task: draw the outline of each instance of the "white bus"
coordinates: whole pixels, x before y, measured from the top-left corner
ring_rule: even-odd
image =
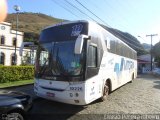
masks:
[[[84,105],[88,104],[97,99],[105,100],[110,92],[127,83],[131,81],[136,78],[137,74],[137,54],[135,50],[134,50],[118,38],[112,34],[96,23],[89,21],[76,21],[74,22],[65,22],[52,26],[46,28],[42,31],[40,36],[39,43],[37,51],[37,55],[35,69],[35,79],[34,90],[36,95],[43,98],[61,102],[71,104],[80,105]]]

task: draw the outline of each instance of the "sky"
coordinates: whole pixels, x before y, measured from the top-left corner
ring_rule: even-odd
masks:
[[[160,0],[8,0],[8,13],[15,13],[14,6],[14,5],[18,5],[21,9],[20,12],[28,12],[43,13],[57,18],[71,20],[94,20],[98,22],[113,28],[118,29],[124,32],[128,32],[129,33],[135,37],[142,43],[146,43],[150,44],[151,42],[151,37],[146,37],[146,35],[154,34],[158,34],[159,35],[153,37],[152,39],[153,43],[154,44],[160,41]],[[78,8],[79,10],[75,9]],[[81,6],[83,5],[84,7]]]

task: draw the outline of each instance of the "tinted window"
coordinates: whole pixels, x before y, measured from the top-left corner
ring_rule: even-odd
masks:
[[[14,52],[11,56],[11,65],[16,65],[17,57]]]
[[[115,53],[116,49],[115,51],[116,47],[116,42],[113,40],[111,40],[110,43],[110,51],[111,53]]]
[[[5,55],[4,53],[0,52],[0,64],[4,65]]]
[[[97,62],[96,58],[97,54],[97,48],[93,46],[89,46],[88,53],[88,67],[97,67]]]
[[[5,43],[5,37],[3,36],[1,36],[1,40],[0,43],[3,44]]]
[[[135,59],[137,59],[136,54],[135,52],[123,43],[121,41],[115,40],[111,40],[110,43],[110,49],[108,49],[109,52],[122,56],[127,57],[133,59],[137,60]],[[106,47],[107,45],[107,41],[105,41]]]
[[[13,38],[13,46],[17,45],[16,44],[16,38]]]

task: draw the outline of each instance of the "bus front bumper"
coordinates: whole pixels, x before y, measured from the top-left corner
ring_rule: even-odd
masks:
[[[76,105],[84,105],[88,104],[85,100],[85,99],[82,94],[81,92],[79,98],[77,94],[77,92],[63,91],[64,92],[51,91],[42,89],[44,90],[37,89],[39,90],[35,89],[34,90],[34,91],[36,95],[36,96],[41,97],[45,99],[51,100],[64,103]]]

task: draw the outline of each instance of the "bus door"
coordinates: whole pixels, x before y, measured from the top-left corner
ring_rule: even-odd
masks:
[[[99,69],[98,64],[98,50],[96,45],[91,45],[93,44],[89,45],[88,44],[87,56],[86,54],[87,61],[86,68],[87,66],[86,77],[86,78],[88,82],[86,82],[90,85],[87,86],[88,95],[91,96],[88,98],[93,99],[98,97],[96,97],[99,93],[99,86],[100,80],[98,74]]]

